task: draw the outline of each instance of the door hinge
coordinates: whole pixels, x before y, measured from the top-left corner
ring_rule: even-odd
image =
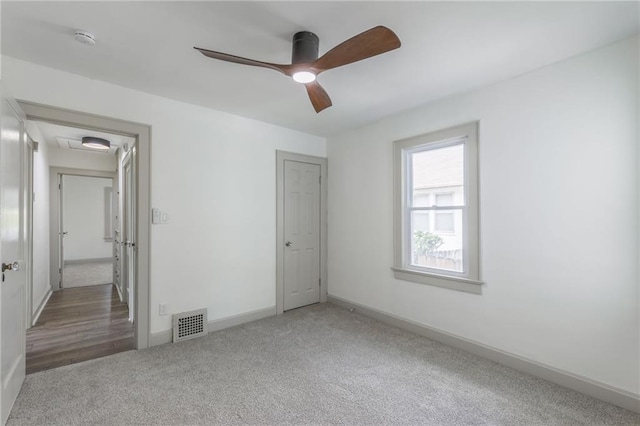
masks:
[[[58,185],[60,191],[61,188],[61,184]]]
[[[321,184],[321,176],[319,176],[319,184]]]

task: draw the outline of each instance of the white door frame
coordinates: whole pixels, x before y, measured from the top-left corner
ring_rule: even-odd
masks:
[[[26,186],[25,199],[26,228],[27,236],[26,268],[27,280],[25,294],[26,304],[25,325],[28,330],[33,324],[33,254],[33,214],[34,192],[34,181],[33,177],[35,144],[26,131],[25,125],[26,148],[26,168],[24,176]]]
[[[60,259],[64,260],[62,242],[64,238],[62,234],[63,213],[62,191],[64,190],[62,186],[62,176],[78,176],[100,178],[108,178],[112,180],[112,185],[115,183],[116,173],[111,172],[81,169],[50,167],[49,171],[50,193],[50,284],[52,291],[60,290],[63,279],[63,269],[64,265],[60,265]]]
[[[320,234],[320,303],[327,302],[327,287],[328,283],[327,266],[327,158],[306,155],[276,150],[276,214],[277,218],[276,231],[276,313],[281,315],[284,311],[284,217],[284,161],[294,161],[320,165]]]
[[[151,161],[151,127],[148,125],[50,106],[19,100],[18,103],[25,113],[28,120],[43,121],[67,126],[76,127],[133,137],[136,141],[137,150],[136,161],[136,201],[137,205],[136,214],[137,249],[136,294],[136,304],[134,324],[134,344],[136,349],[144,349],[149,347],[150,337],[150,237]]]

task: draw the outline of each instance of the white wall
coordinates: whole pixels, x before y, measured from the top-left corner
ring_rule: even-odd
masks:
[[[638,240],[638,39],[634,38],[538,70],[491,87],[436,102],[329,139],[329,294],[371,307],[633,393],[639,393]],[[393,279],[390,267],[393,263],[392,141],[480,119],[480,177],[482,276],[486,283],[482,296]]]
[[[14,96],[19,99],[152,125],[151,180],[151,205],[169,213],[169,224],[151,226],[151,332],[171,329],[171,316],[158,316],[158,303],[168,303],[170,313],[207,307],[210,320],[275,306],[275,187],[275,150],[283,150],[318,156],[326,156],[326,143],[324,139],[284,128],[132,90],[7,57],[2,57],[2,77]]]
[[[33,276],[32,305],[33,313],[37,310],[50,289],[50,272],[49,265],[50,261],[49,250],[49,213],[50,209],[49,200],[49,148],[38,128],[34,124],[27,122],[27,131],[30,136],[39,146],[38,151],[34,153],[33,168],[34,199],[33,204]]]
[[[113,257],[113,240],[105,240],[105,220],[111,220],[111,217],[105,217],[105,188],[112,188],[112,179],[80,176],[63,175],[63,228],[66,233],[64,240],[64,261],[109,258]]]
[[[117,160],[115,156],[104,153],[97,153],[86,151],[66,149],[62,149],[49,146],[49,161],[51,167],[72,168],[90,170],[115,172],[117,164]]]

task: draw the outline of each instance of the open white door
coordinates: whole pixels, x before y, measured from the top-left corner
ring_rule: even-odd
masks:
[[[23,265],[27,249],[26,239],[25,190],[26,186],[23,180],[23,171],[25,156],[24,118],[14,101],[7,96],[5,90],[0,87],[1,114],[0,119],[0,257],[2,264],[2,281],[0,287],[0,424],[5,424],[25,377],[25,326],[26,304],[25,300],[26,274]]]
[[[132,147],[129,153],[125,158],[123,164],[123,252],[124,267],[123,265],[124,288],[123,295],[129,307],[129,317],[130,321],[134,321],[136,303],[135,299],[136,273],[136,230],[135,225],[136,209],[135,202],[136,198],[135,189],[135,152],[136,148]]]

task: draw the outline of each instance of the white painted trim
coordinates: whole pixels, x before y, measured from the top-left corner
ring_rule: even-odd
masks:
[[[357,312],[385,323],[414,333],[473,354],[559,385],[640,414],[640,395],[582,376],[566,371],[475,341],[468,339],[391,314],[338,297],[329,295],[328,302],[349,309],[355,308]]]
[[[460,277],[446,276],[442,276],[436,274],[401,268],[391,267],[394,273],[394,277],[401,280],[408,281],[456,290],[476,294],[482,294],[482,288],[483,282]]]
[[[126,303],[124,299],[121,291],[119,287],[119,286],[114,283],[111,284],[116,288],[119,298],[120,302],[124,302]]]
[[[327,158],[306,155],[277,150],[276,155],[276,276],[276,312],[281,315],[284,311],[284,238],[284,162],[288,160],[316,164],[320,166],[320,237],[320,303],[327,302],[328,286],[327,250],[328,242],[328,211],[327,204],[328,196],[327,192],[328,172],[328,162]]]
[[[31,326],[35,326],[35,325],[52,294],[53,292],[51,288],[50,287],[47,291],[47,292],[43,298],[42,299],[35,313],[32,313],[32,317]]]
[[[115,260],[111,257],[107,257],[105,258],[96,258],[80,259],[68,260],[64,261],[65,266],[68,265],[84,264],[95,263],[107,263],[112,262]]]
[[[23,129],[26,136],[26,142],[25,149],[26,149],[24,177],[26,184],[25,200],[26,228],[26,241],[27,245],[26,252],[26,269],[27,280],[25,290],[26,309],[27,315],[25,315],[26,329],[30,329],[32,325],[33,303],[33,277],[34,267],[33,256],[34,252],[33,241],[33,228],[34,182],[34,142],[28,134],[26,130],[26,123],[23,123]]]
[[[265,308],[244,313],[230,316],[213,320],[208,322],[208,329],[210,333],[216,331],[244,324],[276,315],[276,306]],[[173,342],[172,341],[173,331],[171,329],[151,334],[150,342],[150,346],[155,346]]]
[[[104,209],[105,213],[104,234],[104,240],[108,242],[112,242],[114,233],[113,230],[113,199],[114,193],[113,188],[115,187],[117,179],[115,177],[112,181],[112,187],[103,187],[104,195]],[[115,192],[118,193],[117,189]],[[116,173],[117,176],[117,170]]]

